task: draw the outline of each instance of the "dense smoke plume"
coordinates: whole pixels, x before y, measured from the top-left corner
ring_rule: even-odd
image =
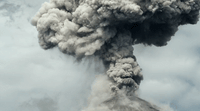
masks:
[[[196,24],[199,18],[200,0],[50,0],[50,3],[45,2],[37,14],[32,20],[32,24],[36,27],[39,33],[38,36],[41,47],[45,49],[49,49],[57,46],[62,52],[73,56],[80,60],[85,57],[95,56],[101,58],[105,66],[107,77],[103,77],[103,81],[99,82],[104,89],[95,91],[92,93],[88,107],[83,111],[107,111],[121,111],[123,107],[123,111],[128,111],[135,110],[141,111],[145,110],[138,107],[141,107],[135,103],[131,104],[126,104],[131,102],[131,98],[135,97],[135,92],[138,88],[143,76],[140,68],[133,53],[133,49],[132,45],[140,43],[147,45],[165,46],[178,29],[178,26],[186,24]],[[93,85],[95,90],[95,86],[99,88],[98,85]]]

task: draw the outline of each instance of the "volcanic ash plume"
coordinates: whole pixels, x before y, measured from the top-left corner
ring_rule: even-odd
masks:
[[[140,43],[147,45],[165,46],[178,29],[178,25],[193,24],[197,23],[199,17],[200,1],[198,0],[51,0],[49,3],[45,2],[37,14],[32,20],[32,24],[36,27],[39,33],[38,36],[41,47],[45,49],[49,49],[57,46],[62,52],[73,56],[80,60],[85,57],[96,56],[103,60],[106,70],[107,77],[100,77],[98,84],[93,86],[95,90],[92,93],[89,106],[83,111],[96,111],[100,110],[117,111],[130,111],[134,110],[143,111],[144,109],[139,108],[142,103],[140,104],[136,102],[132,104],[131,101],[136,100],[135,91],[137,90],[140,83],[143,78],[140,68],[133,53],[133,49],[132,45]],[[105,87],[101,90],[97,90],[100,88]],[[103,92],[100,94],[96,93]]]

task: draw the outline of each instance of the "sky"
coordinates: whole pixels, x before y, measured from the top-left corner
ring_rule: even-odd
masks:
[[[95,80],[96,75],[102,74],[104,70],[101,61],[92,58],[89,60],[84,60],[78,64],[73,57],[63,54],[56,48],[48,50],[44,50],[39,46],[37,36],[37,31],[35,27],[30,24],[30,20],[34,16],[41,6],[42,2],[48,2],[48,0],[0,0],[0,62],[0,111],[80,111],[81,108],[87,105],[87,99],[90,95],[91,87]],[[193,25],[187,25],[179,27],[179,31],[172,38],[168,45],[163,47],[145,46],[140,44],[134,46],[134,53],[140,66],[143,70],[144,79],[141,83],[138,93],[140,97],[159,106],[170,106],[175,111],[198,111],[200,108],[200,41],[200,31],[197,30],[200,28],[200,23]]]

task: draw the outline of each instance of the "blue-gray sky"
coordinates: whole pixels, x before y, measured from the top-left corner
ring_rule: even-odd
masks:
[[[95,79],[95,75],[100,74],[103,72],[102,64],[94,60],[82,62],[81,64],[75,63],[75,58],[60,53],[57,48],[46,51],[40,48],[37,38],[37,31],[35,27],[31,26],[30,22],[31,18],[38,10],[43,2],[48,0],[37,0],[33,1],[29,0],[0,0],[0,39],[1,37],[0,46],[0,110],[3,111],[66,111],[79,111],[80,108],[86,105],[87,99],[90,93],[90,87]],[[139,93],[140,97],[159,105],[168,105],[176,111],[198,111],[200,108],[200,51],[200,33],[198,30],[200,27],[200,23],[196,25],[187,25],[179,27],[179,30],[166,47],[148,47],[141,45],[134,46],[135,50],[134,52],[141,67],[143,69],[144,79],[141,83]]]

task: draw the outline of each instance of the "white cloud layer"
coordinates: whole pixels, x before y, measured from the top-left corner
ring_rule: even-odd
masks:
[[[91,85],[94,80],[96,75],[103,71],[103,67],[101,63],[90,61],[85,62],[80,64],[74,63],[74,58],[60,53],[57,49],[48,50],[46,51],[41,49],[37,41],[37,30],[30,24],[30,20],[45,0],[37,0],[33,1],[29,0],[20,0],[16,1],[12,0],[4,0],[0,2],[0,39],[1,37],[0,46],[0,111],[12,111],[16,110],[21,111],[79,111],[80,108],[86,105],[88,95],[89,97]],[[147,47],[140,45],[134,46],[135,50],[135,54],[138,62],[143,69],[144,79],[141,84],[139,93],[141,97],[149,101],[156,103],[169,105],[174,109],[178,111],[198,111],[200,108],[200,81],[200,48],[199,39],[200,32],[197,30],[200,28],[200,24],[195,25],[190,25],[181,27],[177,34],[172,39],[166,47]]]
[[[140,89],[141,96],[145,99],[169,104],[172,107],[178,111],[198,111],[200,102],[199,96],[200,90],[200,81],[199,83],[200,75],[200,46],[199,41],[200,41],[198,29],[200,27],[200,23],[196,25],[190,25],[181,27],[176,35],[172,39],[167,46],[163,47],[146,47],[139,45],[135,47],[135,54],[137,57],[138,62],[143,69],[144,76],[144,80],[141,84]]]

